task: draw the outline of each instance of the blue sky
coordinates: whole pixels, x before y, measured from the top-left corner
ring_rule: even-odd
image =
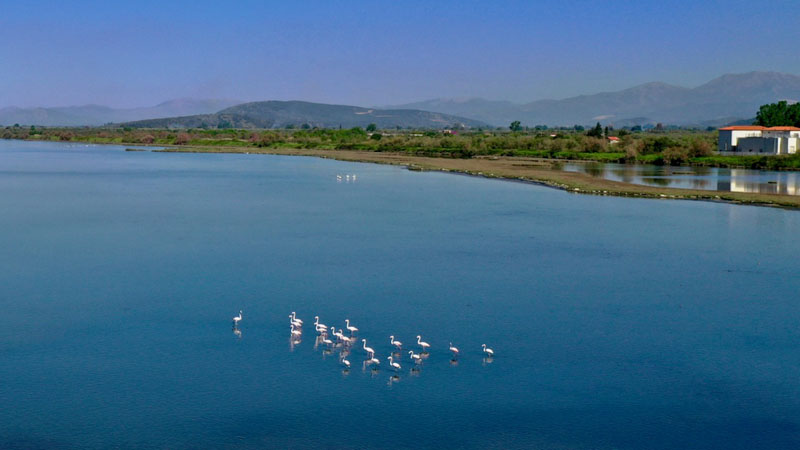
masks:
[[[798,7],[796,1],[505,1],[219,1],[138,1],[125,4],[111,1],[35,1],[4,3],[0,24],[0,106],[54,106],[93,103],[120,107],[145,106],[178,97],[299,100],[365,105],[395,104],[438,97],[480,97],[521,102],[620,89],[655,80],[693,88],[721,74],[768,70],[800,74]]]

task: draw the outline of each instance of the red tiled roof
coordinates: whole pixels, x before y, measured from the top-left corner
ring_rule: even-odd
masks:
[[[778,126],[774,127],[770,127],[765,130],[769,131],[800,131],[800,128],[796,127],[788,126]]]
[[[729,126],[727,127],[719,128],[719,130],[730,131],[760,131],[767,130],[767,128],[762,126]]]
[[[607,138],[612,141],[617,141],[621,139],[619,137],[611,136]]]

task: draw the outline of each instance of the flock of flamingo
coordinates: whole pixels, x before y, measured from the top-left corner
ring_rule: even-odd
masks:
[[[345,327],[337,329],[331,325],[330,330],[327,325],[320,323],[319,317],[315,316],[314,326],[316,333],[315,349],[319,344],[330,350],[334,347],[340,348],[339,361],[346,370],[350,369],[351,363],[347,358],[358,340],[355,336],[359,329],[350,323],[350,319],[345,319]],[[408,351],[410,361],[413,363],[412,371],[419,370],[418,366],[428,357],[431,346],[428,342],[422,341],[421,335],[416,335],[416,343],[420,350],[416,354],[413,349]],[[389,335],[389,342],[394,351],[388,355],[387,360],[391,369],[395,371],[401,370],[400,357],[403,346],[402,342],[395,339],[395,335]],[[303,333],[302,329],[304,324],[302,320],[297,318],[296,313],[292,312],[289,316],[290,326],[290,339],[293,344],[299,343]],[[372,370],[378,370],[381,360],[375,357],[376,351],[372,348],[367,346],[367,339],[361,338],[361,349],[367,354],[363,364],[372,366]],[[456,362],[461,351],[450,342],[449,349],[452,355],[451,362]],[[482,351],[489,360],[494,357],[494,351],[482,343]],[[241,309],[238,316],[233,317],[234,332],[238,331],[238,325],[242,319]]]
[[[351,174],[347,174],[343,177],[342,175],[338,174],[336,176],[337,182],[340,182],[344,180],[349,183],[350,182],[356,182],[357,178],[358,177],[354,174],[350,175]]]

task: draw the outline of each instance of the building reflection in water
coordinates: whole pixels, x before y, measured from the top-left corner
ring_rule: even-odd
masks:
[[[800,195],[800,186],[797,173],[777,174],[774,179],[765,181],[762,177],[757,178],[752,176],[753,171],[745,170],[731,169],[729,185],[728,191],[733,192],[765,193],[791,195]],[[718,190],[722,190],[720,185],[718,182]]]
[[[783,172],[705,167],[640,165],[590,162],[586,163],[562,163],[561,170],[581,172],[594,177],[643,185],[728,192],[770,193],[789,195],[800,195],[800,172]]]

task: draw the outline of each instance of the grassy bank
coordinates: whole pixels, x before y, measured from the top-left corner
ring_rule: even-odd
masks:
[[[779,170],[800,170],[800,155],[780,156],[720,156],[713,153],[716,143],[716,132],[689,130],[638,132],[608,130],[608,135],[615,134],[621,136],[615,145],[603,137],[588,136],[584,133],[569,129],[537,130],[514,132],[499,130],[376,130],[371,132],[358,128],[351,129],[249,130],[225,129],[162,130],[119,128],[44,128],[4,127],[0,132],[1,138],[72,142],[205,147],[226,147],[282,149],[290,148],[324,150],[347,150],[401,153],[416,156],[469,159],[479,157],[519,157],[625,163],[631,164],[688,165]]]

